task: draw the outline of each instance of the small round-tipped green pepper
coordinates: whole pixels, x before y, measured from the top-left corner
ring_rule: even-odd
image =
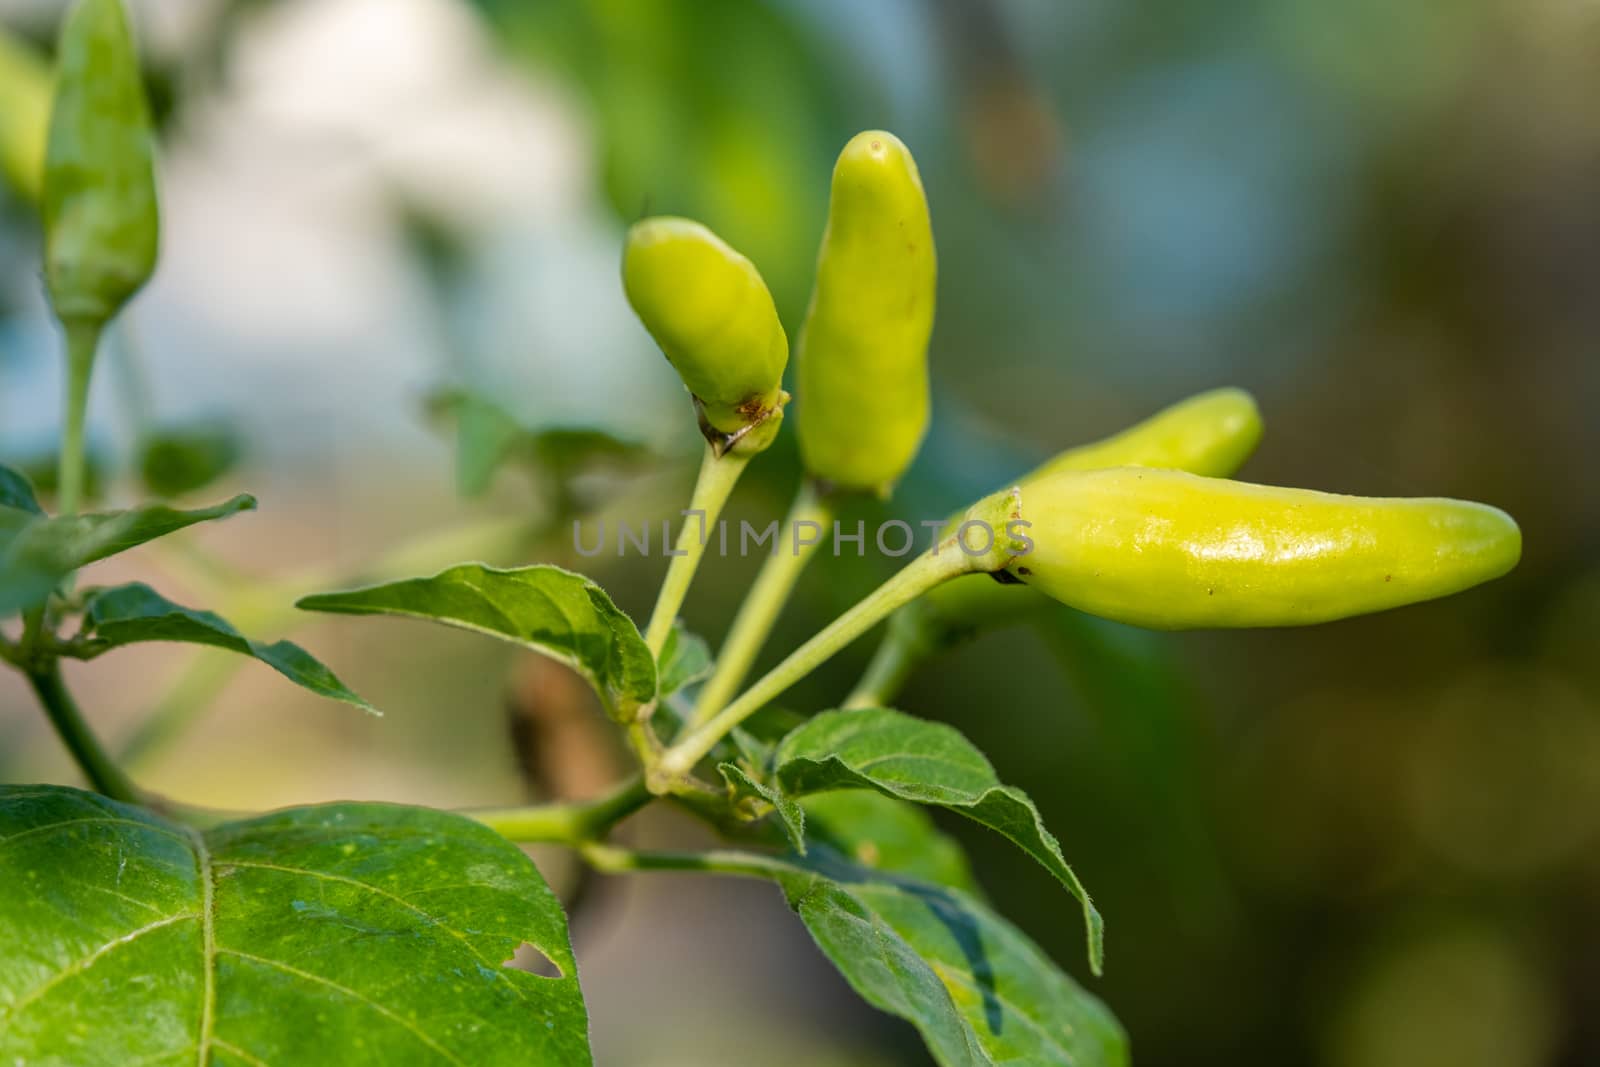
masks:
[[[0,28],[0,172],[18,195],[31,202],[38,199],[42,178],[52,96],[52,75],[49,65],[30,48]]]
[[[1022,489],[1021,511],[1033,549],[1014,557],[1004,569],[1037,590],[1078,609],[1110,619],[1158,629],[1283,626],[1318,623],[1445,596],[1506,574],[1520,558],[1521,531],[1506,513],[1484,504],[1439,498],[1380,499],[1262,486],[1171,471],[1129,467],[1085,472],[1065,471],[1031,482]]]
[[[42,212],[45,238],[45,275],[52,303],[61,321],[96,328],[108,321],[152,275],[158,252],[159,222],[154,165],[154,138],[137,55],[121,0],[79,0],[66,17],[61,34],[56,87],[44,167]]]
[[[926,197],[912,154],[898,138],[880,130],[855,135],[840,154],[833,173],[829,216],[818,259],[815,288],[797,346],[798,440],[807,472],[829,486],[887,494],[912,461],[926,432],[930,409],[927,352],[935,310],[936,256]]]
[[[654,217],[635,224],[628,233],[623,262],[623,284],[632,307],[695,398],[708,438],[733,438],[780,414],[787,397],[780,386],[788,355],[788,343],[768,289],[754,265],[701,224],[677,217]]]

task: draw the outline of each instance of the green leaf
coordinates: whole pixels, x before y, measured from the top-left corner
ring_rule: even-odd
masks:
[[[358,615],[388,615],[426,619],[503,638],[568,664],[592,684],[612,718],[631,722],[639,708],[655,699],[656,685],[655,663],[636,627],[599,586],[582,576],[548,564],[503,571],[480,564],[461,564],[428,578],[410,579],[353,590],[302,597],[297,606],[306,610]]]
[[[243,453],[242,441],[236,431],[223,423],[203,423],[160,431],[141,441],[139,468],[144,487],[155,496],[178,497],[202,489],[224,475],[236,465]]]
[[[798,803],[762,781],[743,766],[729,762],[718,763],[718,769],[727,784],[729,799],[737,816],[747,821],[757,819],[772,811],[777,813],[780,824],[796,851],[803,854],[805,850],[805,812]]]
[[[963,890],[974,896],[983,896],[964,851],[956,840],[939,829],[923,807],[873,791],[855,789],[816,794],[798,802],[804,813],[806,834],[853,859],[860,866]]]
[[[453,420],[457,439],[457,481],[462,495],[473,496],[483,493],[500,467],[513,460],[541,478],[550,480],[558,496],[576,493],[575,478],[602,468],[625,470],[640,466],[650,453],[638,442],[626,441],[599,430],[580,427],[530,428],[493,400],[465,388],[449,387],[436,390],[427,398],[428,414],[442,421]]]
[[[1021,790],[1001,784],[988,760],[961,733],[948,725],[926,721],[889,708],[822,712],[784,737],[773,754],[771,783],[786,799],[849,788],[870,788],[900,799],[950,808],[1001,833],[1039,861],[1081,902],[1087,929],[1089,961],[1096,975],[1103,965],[1103,922],[1085,889],[1063,857],[1057,840],[1046,830],[1034,804]]]
[[[30,513],[34,515],[44,515],[43,510],[38,502],[32,485],[23,474],[9,467],[0,464],[0,506]]]
[[[141,582],[93,591],[86,599],[84,613],[85,627],[79,637],[88,643],[90,657],[121,646],[148,641],[169,641],[209,645],[256,658],[311,692],[380,714],[345,685],[324,665],[295,643],[284,640],[269,644],[248,640],[217,614],[178,606]]]
[[[658,698],[664,698],[708,677],[712,669],[712,657],[708,646],[704,639],[686,630],[680,622],[675,622],[657,664],[658,686]]]
[[[915,1025],[937,1062],[946,1067],[989,1067],[1000,1064],[1075,1067],[1125,1067],[1129,1060],[1125,1033],[1106,1007],[1067,976],[1026,935],[974,897],[957,889],[859,868],[819,846],[807,860],[776,861],[770,865],[789,902],[820,947],[854,989],[870,1003]]]
[[[64,517],[35,516],[13,509],[0,508],[0,618],[44,602],[59,582],[80,568],[196,523],[227,517],[256,507],[255,498],[241,494],[220,505],[194,510],[177,510],[161,505],[148,505],[129,510]]]
[[[586,1016],[562,908],[530,860],[498,835],[459,816],[392,804],[335,804],[287,810],[199,833],[98,796],[65,788],[0,786],[0,846],[6,875],[0,893],[0,1062],[78,1065],[390,1063],[567,1067],[590,1064]],[[545,955],[561,977],[542,977],[503,966],[524,942]]]

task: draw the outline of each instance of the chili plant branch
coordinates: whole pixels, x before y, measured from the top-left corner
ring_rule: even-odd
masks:
[[[985,557],[970,556],[951,537],[911,563],[795,651],[720,712],[673,744],[651,768],[646,780],[654,793],[672,792],[723,737],[744,720],[897,609],[946,580],[989,567]]]
[[[112,799],[135,804],[142,803],[141,794],[132,781],[107,753],[85,720],[66,686],[57,661],[52,658],[42,664],[36,664],[28,670],[27,677],[57,733],[94,788]]]
[[[716,521],[728,497],[750,459],[750,455],[736,449],[720,454],[707,443],[686,519],[678,535],[674,552],[644,635],[645,641],[654,657],[660,656],[704,553],[710,528]],[[697,515],[699,519],[698,528],[693,520]]]
[[[834,512],[811,479],[806,479],[797,493],[772,553],[768,555],[736,616],[716,658],[715,670],[702,688],[686,725],[690,729],[704,724],[732,698],[744,680],[821,539],[802,545],[796,534],[802,524],[828,525]]]

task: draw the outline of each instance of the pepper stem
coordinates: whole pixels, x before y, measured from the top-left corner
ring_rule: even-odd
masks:
[[[736,726],[890,614],[942,582],[983,567],[983,558],[968,555],[952,536],[919,557],[787,657],[729,705],[667,749],[651,769],[646,779],[652,791],[659,794],[675,790],[719,741]]]
[[[711,528],[716,522],[727,499],[752,456],[736,449],[719,455],[708,442],[688,510],[644,637],[653,656],[659,658],[703,556]]]
[[[75,515],[82,503],[85,479],[85,426],[91,374],[101,331],[101,323],[80,319],[64,320],[66,359],[63,430],[59,455],[57,508],[61,515]]]
[[[803,571],[822,540],[820,536],[803,545],[797,534],[803,524],[812,524],[820,530],[832,520],[833,509],[810,478],[802,482],[772,552],[768,555],[736,616],[716,658],[715,670],[702,688],[686,725],[690,730],[703,724],[725,706],[743,682]]]

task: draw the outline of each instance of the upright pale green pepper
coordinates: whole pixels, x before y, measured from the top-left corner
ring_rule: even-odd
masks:
[[[75,325],[99,330],[150,277],[157,259],[159,222],[154,167],[154,138],[135,48],[120,0],[79,0],[66,17],[60,40],[56,93],[50,121],[43,190],[46,283],[56,313],[70,331]]]
[[[53,79],[49,65],[29,47],[0,28],[0,173],[15,192],[27,201],[36,201],[39,197],[49,125]]]
[[[798,439],[807,472],[829,487],[887,494],[912,461],[926,432],[929,416],[927,349],[935,312],[936,255],[927,203],[917,167],[907,147],[891,133],[869,130],[854,137],[840,154],[833,173],[829,218],[819,255],[814,293],[797,345]]]
[[[769,291],[754,265],[698,222],[674,217],[654,217],[635,224],[627,236],[623,265],[623,282],[630,304],[695,398],[707,438],[720,446],[742,439],[760,425],[763,447],[775,431],[788,398],[780,386],[788,355],[788,344]]]
[[[1520,558],[1521,533],[1509,515],[1488,505],[1440,498],[1380,499],[1262,486],[1171,471],[1128,467],[1086,472],[1063,471],[1023,486],[1021,510],[1033,548],[1007,564],[1008,573],[1063,603],[1106,618],[1157,629],[1287,626],[1322,622],[1450,595],[1507,573]]]

